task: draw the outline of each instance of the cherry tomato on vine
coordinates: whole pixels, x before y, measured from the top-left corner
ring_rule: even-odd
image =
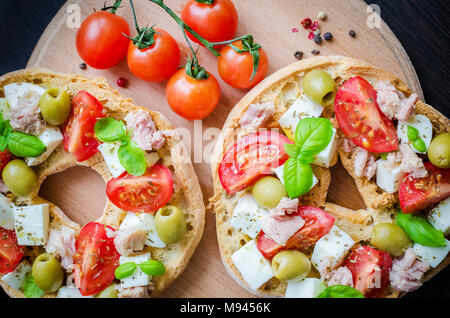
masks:
[[[77,51],[81,58],[90,66],[99,69],[104,69],[112,67],[121,61],[126,55],[129,40],[123,34],[130,35],[130,30],[129,25],[125,19],[115,14],[115,10],[113,6],[111,12],[105,11],[98,11],[93,13],[82,23],[80,28],[77,33],[76,40],[76,45]]]
[[[225,82],[233,87],[243,89],[251,88],[257,84],[266,76],[268,69],[268,58],[266,52],[261,48],[258,49],[259,55],[259,59],[258,68],[252,80],[251,78],[253,71],[253,57],[250,52],[237,53],[231,46],[227,45],[220,50],[220,55],[218,58],[218,71],[220,76]],[[231,43],[241,51],[243,48],[243,44],[241,40]]]
[[[238,25],[238,14],[231,0],[213,0],[211,5],[208,0],[188,0],[183,8],[181,16],[182,20],[201,36],[210,42],[220,42],[230,40],[233,38],[236,33]],[[192,34],[187,33],[190,39],[202,45]]]

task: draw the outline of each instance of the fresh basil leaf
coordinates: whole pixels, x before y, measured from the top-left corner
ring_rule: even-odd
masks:
[[[95,132],[96,138],[104,142],[112,142],[121,140],[126,137],[126,129],[125,124],[121,121],[116,120],[110,117],[106,117],[98,120],[96,123],[94,128]]]
[[[359,291],[354,288],[344,285],[336,285],[328,287],[327,287],[324,291],[317,296],[317,298],[365,298],[363,294]]]
[[[415,215],[411,214],[406,214],[399,212],[396,219],[397,224],[405,231],[412,241],[413,241],[424,246],[435,247],[439,247],[446,246],[445,238],[442,232],[436,229],[428,222],[424,216]]]
[[[165,272],[165,267],[162,262],[161,262],[157,260],[149,260],[147,261],[139,264],[138,266],[140,267],[141,271],[148,275],[153,276],[160,276],[164,274]]]
[[[284,145],[286,153],[291,157],[295,158],[298,155],[299,149],[295,144],[290,144],[288,143]]]
[[[284,184],[287,192],[290,198],[296,198],[306,193],[311,189],[313,181],[313,174],[311,166],[309,164],[305,164],[301,162],[296,158],[291,157],[286,161],[284,168]]]
[[[126,262],[122,264],[115,269],[115,277],[118,279],[123,279],[132,275],[135,270],[136,270],[137,266],[134,262]]]
[[[28,298],[40,298],[44,296],[45,292],[39,288],[36,284],[32,275],[28,274],[25,279],[24,283],[23,288],[24,295]]]
[[[301,163],[306,164],[311,164],[314,160],[314,156],[311,152],[307,151],[300,151],[300,152],[297,157],[297,158]]]
[[[387,160],[388,154],[389,153],[381,153],[379,154],[381,159],[386,160]]]
[[[407,136],[410,141],[414,141],[418,138],[419,134],[419,130],[412,126],[407,126]]]
[[[20,157],[37,157],[46,151],[46,147],[43,143],[38,137],[20,132],[13,132],[9,134],[7,143],[7,147],[10,152],[14,155]]]
[[[119,160],[121,164],[129,174],[136,176],[140,176],[144,174],[147,167],[145,155],[144,151],[136,145],[130,140],[124,140],[119,148],[118,153]]]
[[[7,145],[8,139],[4,136],[0,136],[0,151],[4,151]]]
[[[421,152],[425,152],[426,150],[426,145],[422,138],[418,138],[412,142],[413,146],[417,151]]]
[[[318,154],[327,147],[331,140],[333,133],[333,128],[330,121],[325,118],[316,118],[309,117],[301,119],[296,129],[295,138],[295,144],[299,147],[301,151],[306,151],[314,155]]]

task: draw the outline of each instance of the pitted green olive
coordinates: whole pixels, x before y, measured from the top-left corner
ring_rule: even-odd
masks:
[[[280,280],[299,280],[303,279],[310,273],[311,269],[311,263],[308,257],[304,254],[298,251],[289,250],[280,252],[272,259],[272,270],[275,277]]]
[[[186,226],[185,215],[180,209],[175,206],[170,205],[166,205],[158,210],[155,216],[155,226],[157,233],[161,239],[164,243],[169,244],[177,242],[181,240],[185,236],[186,230]]]
[[[97,298],[118,298],[118,290],[114,288],[117,286],[117,283],[113,283],[107,287],[96,295],[94,296]]]
[[[259,205],[260,205],[266,208],[272,208],[276,207],[282,198],[287,196],[286,190],[280,180],[274,177],[268,176],[262,178],[256,182],[252,189],[252,193]]]
[[[443,133],[438,135],[432,140],[428,149],[428,156],[431,163],[435,166],[439,168],[443,168],[447,169],[450,168],[450,133]]]
[[[396,224],[388,223],[379,223],[374,226],[372,230],[371,244],[378,249],[388,252],[394,256],[399,256],[403,255],[405,251],[408,247],[412,245],[411,241],[405,232],[401,227]]]
[[[32,266],[32,275],[34,279],[37,286],[44,291],[48,293],[52,293],[57,291],[62,285],[64,276],[63,270],[59,261],[51,254],[45,253],[38,256],[35,260]]]
[[[68,94],[65,90],[58,88],[48,88],[40,98],[40,108],[42,116],[47,123],[51,125],[60,125],[64,123],[68,118],[70,114],[71,107],[71,103],[70,98]]]
[[[328,73],[322,70],[314,70],[307,73],[304,78],[303,83],[303,90],[305,95],[306,95],[314,101],[319,104],[326,106],[330,105],[334,100],[337,89],[336,83]]]
[[[4,168],[2,172],[2,178],[5,184],[11,192],[17,196],[22,197],[26,197],[34,190],[37,185],[37,175],[35,171],[30,167],[21,159],[16,159],[9,162]]]

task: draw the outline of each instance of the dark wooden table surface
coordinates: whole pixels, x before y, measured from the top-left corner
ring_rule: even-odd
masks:
[[[450,116],[449,96],[450,88],[449,74],[450,70],[449,56],[450,52],[450,22],[450,0],[366,0],[367,3],[380,5],[381,16],[396,35],[406,50],[415,68],[422,86],[426,102],[432,105],[448,117]],[[0,47],[0,74],[25,67],[31,53],[40,36],[49,22],[66,0],[2,0],[0,8],[0,39],[4,42]],[[407,295],[408,298],[431,297],[443,297],[450,298],[450,268],[447,268],[418,290]],[[0,298],[7,298],[5,294],[0,290]],[[375,44],[373,49],[377,50]]]

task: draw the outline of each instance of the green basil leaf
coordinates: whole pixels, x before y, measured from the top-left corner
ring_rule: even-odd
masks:
[[[298,154],[297,158],[301,163],[306,164],[311,164],[314,160],[314,156],[311,152],[307,151],[302,151]]]
[[[412,126],[407,126],[407,136],[410,141],[414,141],[418,138],[419,134],[419,130]]]
[[[38,137],[20,132],[13,132],[9,134],[7,145],[8,150],[14,155],[20,157],[37,157],[46,151],[46,147],[43,143]]]
[[[26,297],[29,298],[40,298],[44,296],[45,292],[39,288],[35,282],[33,277],[31,273],[26,276],[23,287],[23,291]]]
[[[301,119],[296,129],[295,138],[295,144],[299,147],[301,151],[306,151],[314,155],[318,154],[327,147],[331,140],[333,133],[333,128],[330,121],[325,118],[314,118],[309,117]]]
[[[289,156],[294,158],[297,157],[299,150],[299,148],[294,144],[285,144],[284,147],[286,152]]]
[[[290,198],[296,198],[306,193],[311,189],[313,181],[313,174],[311,166],[309,164],[305,164],[301,162],[296,158],[289,158],[285,164],[284,169],[284,184],[287,192]]]
[[[126,129],[125,124],[121,121],[116,120],[110,117],[106,117],[98,120],[96,123],[94,128],[95,132],[96,138],[103,142],[112,142],[121,140],[126,137]]]
[[[115,269],[115,277],[118,279],[123,279],[132,275],[135,270],[136,270],[137,266],[134,262],[127,262],[122,264]]]
[[[418,138],[412,142],[413,146],[417,151],[421,152],[425,152],[426,150],[426,145],[422,138]]]
[[[119,160],[121,164],[129,174],[136,176],[140,176],[144,174],[147,168],[146,160],[144,151],[136,145],[130,140],[123,141],[118,151]]]
[[[4,151],[7,145],[8,139],[4,136],[0,136],[0,151]]]
[[[442,232],[436,229],[428,222],[424,216],[409,214],[403,214],[402,212],[398,212],[396,220],[397,224],[405,231],[412,241],[413,241],[424,246],[435,247],[439,247],[446,246],[445,238]]]
[[[165,271],[165,267],[162,262],[161,262],[157,260],[149,260],[147,261],[139,264],[138,266],[140,267],[141,271],[148,275],[153,276],[159,276],[163,275]]]
[[[363,294],[359,291],[354,288],[344,285],[336,285],[328,287],[327,287],[324,291],[317,296],[317,298],[365,298]]]
[[[386,160],[387,160],[388,154],[389,153],[381,153],[379,154],[381,159]]]

